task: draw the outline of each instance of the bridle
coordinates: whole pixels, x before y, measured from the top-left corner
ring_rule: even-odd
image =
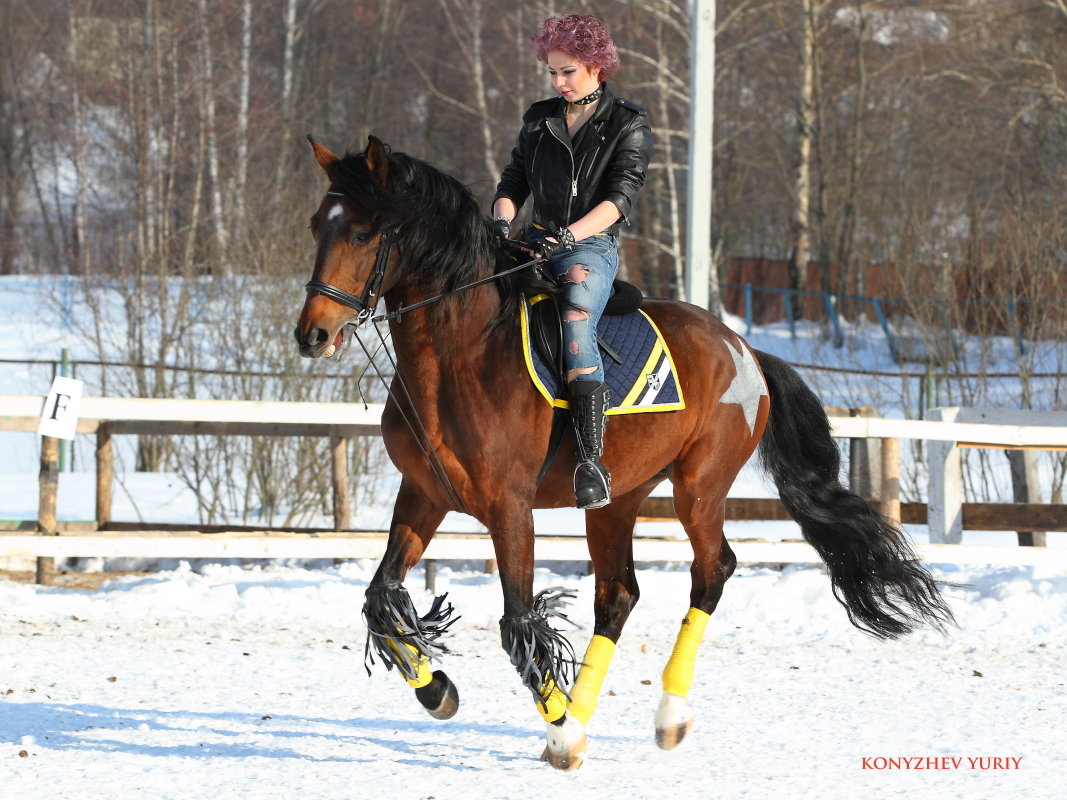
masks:
[[[377,303],[377,297],[383,283],[393,245],[398,236],[399,228],[393,228],[382,233],[379,241],[374,268],[365,284],[363,294],[358,297],[331,284],[318,280],[311,280],[304,285],[308,293],[318,294],[329,298],[357,312],[356,325],[362,324],[371,314]],[[343,193],[330,190],[327,195],[343,197]]]
[[[370,318],[385,276],[392,247],[399,235],[399,226],[381,233],[374,268],[365,285],[363,295],[358,297],[323,281],[311,280],[305,284],[305,291],[327,297],[358,312],[356,319],[348,324],[359,327],[368,319],[375,323],[388,321],[394,319],[400,321],[403,313],[432,304],[449,297],[497,280],[539,263],[541,259],[535,258],[500,272],[407,306],[400,305],[396,310]],[[344,197],[344,193],[331,190],[326,195]]]

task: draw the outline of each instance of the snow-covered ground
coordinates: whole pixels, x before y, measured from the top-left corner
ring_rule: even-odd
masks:
[[[365,674],[360,606],[374,564],[353,562],[321,569],[213,567],[115,579],[97,593],[0,581],[0,796],[15,798],[424,798],[472,800],[558,796],[585,798],[932,798],[1063,798],[1066,769],[1067,577],[1031,569],[938,570],[939,577],[971,586],[947,591],[961,627],[945,637],[931,631],[885,644],[852,630],[818,568],[742,569],[730,582],[701,651],[692,701],[699,717],[691,737],[673,752],[659,752],[652,739],[652,717],[660,695],[659,677],[687,602],[688,578],[684,570],[641,571],[642,600],[630,619],[590,726],[589,760],[575,774],[558,774],[539,761],[544,727],[497,641],[502,602],[495,577],[440,569],[437,583],[461,613],[444,665],[461,692],[460,714],[446,723],[430,719],[396,673]],[[580,652],[590,635],[592,579],[538,571],[537,588],[561,584],[578,590],[570,637]],[[418,569],[407,583],[419,608],[429,606]],[[890,768],[906,757],[941,769]]]
[[[962,586],[946,590],[960,627],[946,636],[926,630],[898,643],[874,641],[852,629],[818,567],[742,567],[730,581],[702,648],[691,701],[698,715],[694,732],[676,751],[660,752],[653,742],[652,719],[660,694],[660,676],[688,601],[688,574],[682,564],[640,571],[642,600],[630,619],[589,729],[589,761],[575,774],[558,774],[537,760],[543,746],[543,724],[499,645],[500,589],[495,577],[442,564],[436,582],[460,613],[444,665],[462,693],[460,714],[445,723],[429,718],[396,673],[364,672],[361,606],[374,563],[358,561],[341,564],[144,564],[153,574],[115,578],[98,591],[36,586],[0,577],[0,798],[398,798],[448,800],[528,799],[557,794],[577,798],[932,798],[1063,798],[1067,761],[1067,575],[1046,568],[932,567],[939,578]],[[71,347],[75,359],[93,357],[75,334],[39,314],[40,285],[30,279],[2,278],[0,282],[0,358],[56,358],[61,347]],[[176,476],[127,473],[117,479],[114,518],[195,522],[195,502]],[[31,434],[0,434],[0,519],[33,519],[36,511],[36,447]],[[561,585],[577,590],[569,636],[580,654],[590,635],[593,586],[590,577],[538,570],[536,589]],[[825,356],[811,330],[794,342],[781,328],[753,332],[754,345],[802,363]],[[75,471],[60,476],[60,519],[86,519],[92,516],[92,475]],[[42,368],[0,364],[0,393],[46,393],[50,378]],[[874,328],[868,338],[852,336],[840,362],[891,370],[885,345]],[[727,536],[774,539],[799,536],[793,523],[728,523]],[[541,533],[581,533],[581,517],[555,510],[536,517]],[[857,405],[871,386],[851,378],[828,384],[827,401]],[[743,471],[733,496],[774,495],[754,469]],[[359,526],[385,526],[391,498],[360,509]],[[429,609],[421,568],[407,582],[418,608]],[[966,542],[1011,546],[1013,533],[967,534]],[[667,523],[645,524],[642,533],[679,533]],[[452,514],[443,529],[468,529],[472,522]],[[1055,534],[1049,545],[1067,547],[1067,535]],[[924,528],[908,534],[923,542]]]

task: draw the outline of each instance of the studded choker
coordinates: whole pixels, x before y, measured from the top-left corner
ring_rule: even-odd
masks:
[[[603,83],[596,90],[583,98],[579,100],[571,101],[573,105],[586,105],[599,100],[603,93]]]

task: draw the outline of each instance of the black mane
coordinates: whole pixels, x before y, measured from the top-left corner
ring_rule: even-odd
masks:
[[[334,184],[364,217],[372,220],[376,230],[399,227],[398,245],[406,273],[429,292],[450,292],[491,272],[499,272],[518,263],[503,252],[488,217],[480,211],[478,202],[468,187],[430,164],[400,152],[389,152],[387,185],[383,190],[366,166],[364,154],[348,152],[338,163]],[[494,329],[502,324],[507,331],[517,327],[509,323],[517,318],[519,292],[532,278],[532,270],[523,270],[495,282],[501,297],[501,312],[491,324]]]

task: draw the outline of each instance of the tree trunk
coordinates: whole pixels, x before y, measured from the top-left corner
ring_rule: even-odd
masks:
[[[76,191],[76,203],[74,211],[74,232],[73,255],[70,271],[85,274],[90,270],[91,251],[89,246],[87,216],[88,208],[88,191],[85,164],[85,137],[80,86],[80,33],[79,20],[72,6],[68,11],[70,30],[68,51],[71,65],[71,108],[73,131],[73,157]]]
[[[223,207],[222,184],[220,173],[217,139],[215,91],[213,75],[213,65],[207,16],[206,0],[198,0],[197,6],[200,35],[199,44],[201,67],[201,85],[202,101],[206,127],[210,206],[214,236],[217,250],[213,263],[213,268],[216,275],[225,275],[228,269],[227,257],[229,245]]]
[[[794,171],[794,199],[792,229],[792,250],[789,266],[789,276],[792,289],[799,291],[804,288],[807,266],[810,256],[810,218],[811,156],[814,114],[814,90],[815,0],[802,0],[802,32],[800,52],[800,91],[796,110],[797,141]]]
[[[866,110],[868,83],[864,45],[864,38],[866,34],[866,18],[863,0],[857,0],[855,4],[856,15],[858,20],[855,43],[857,66],[857,80],[849,141],[849,165],[839,237],[836,249],[835,259],[840,271],[838,288],[839,294],[848,294],[851,290],[851,278],[857,268],[854,262],[853,244],[858,213],[859,175],[863,159],[863,150],[865,143],[864,123]],[[857,284],[856,293],[863,293]]]
[[[244,241],[245,205],[248,165],[248,141],[250,78],[250,61],[252,30],[252,0],[243,0],[241,20],[241,36],[239,72],[239,104],[237,120],[237,146],[233,197],[234,207],[234,226],[232,239],[239,247]]]
[[[275,165],[273,201],[271,208],[272,227],[276,227],[281,210],[279,206],[280,190],[285,182],[292,155],[291,151],[293,136],[292,104],[294,79],[294,54],[298,34],[296,20],[296,0],[286,0],[283,22],[284,28],[284,37],[281,84],[282,88],[280,101],[282,125],[279,135],[278,158]]]

